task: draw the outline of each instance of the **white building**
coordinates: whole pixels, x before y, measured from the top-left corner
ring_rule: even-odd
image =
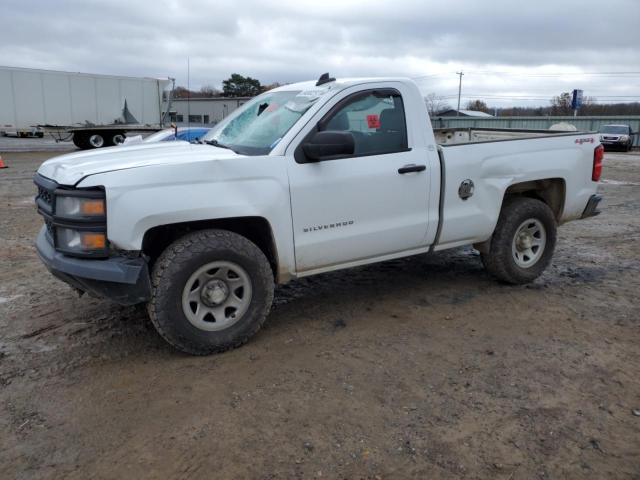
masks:
[[[212,125],[217,123],[227,116],[234,110],[253,97],[214,97],[210,98],[173,99],[166,120],[179,126],[185,126],[188,124],[193,126]],[[167,108],[166,101],[163,106],[165,112]]]

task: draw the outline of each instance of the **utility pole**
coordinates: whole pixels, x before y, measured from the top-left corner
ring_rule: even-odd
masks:
[[[191,127],[190,126],[190,93],[191,95],[190,86],[190,57],[187,57],[187,118],[187,128]]]
[[[462,77],[464,74],[461,70],[460,72],[456,72],[457,75],[459,75],[459,83],[458,102],[457,107],[456,116],[459,116],[460,107],[461,95],[461,89]]]

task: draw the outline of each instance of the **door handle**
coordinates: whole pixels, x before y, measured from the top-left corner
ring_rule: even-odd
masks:
[[[410,164],[402,167],[398,169],[398,173],[400,174],[404,174],[414,172],[420,172],[426,170],[426,165],[420,165]]]

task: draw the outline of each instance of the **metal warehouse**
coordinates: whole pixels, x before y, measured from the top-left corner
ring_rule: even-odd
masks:
[[[169,105],[169,117],[170,121],[178,125],[207,125],[214,124],[220,121],[252,97],[215,97],[209,98],[173,99],[170,104],[165,103],[164,110],[167,111],[167,105]]]

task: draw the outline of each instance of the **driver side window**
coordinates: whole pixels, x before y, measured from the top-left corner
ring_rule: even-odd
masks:
[[[394,90],[379,90],[377,91],[361,92],[342,101],[337,110],[331,113],[321,123],[321,130],[332,131],[348,131],[353,135],[355,144],[354,156],[391,153],[404,151],[408,150],[406,123],[403,102],[400,93]]]

